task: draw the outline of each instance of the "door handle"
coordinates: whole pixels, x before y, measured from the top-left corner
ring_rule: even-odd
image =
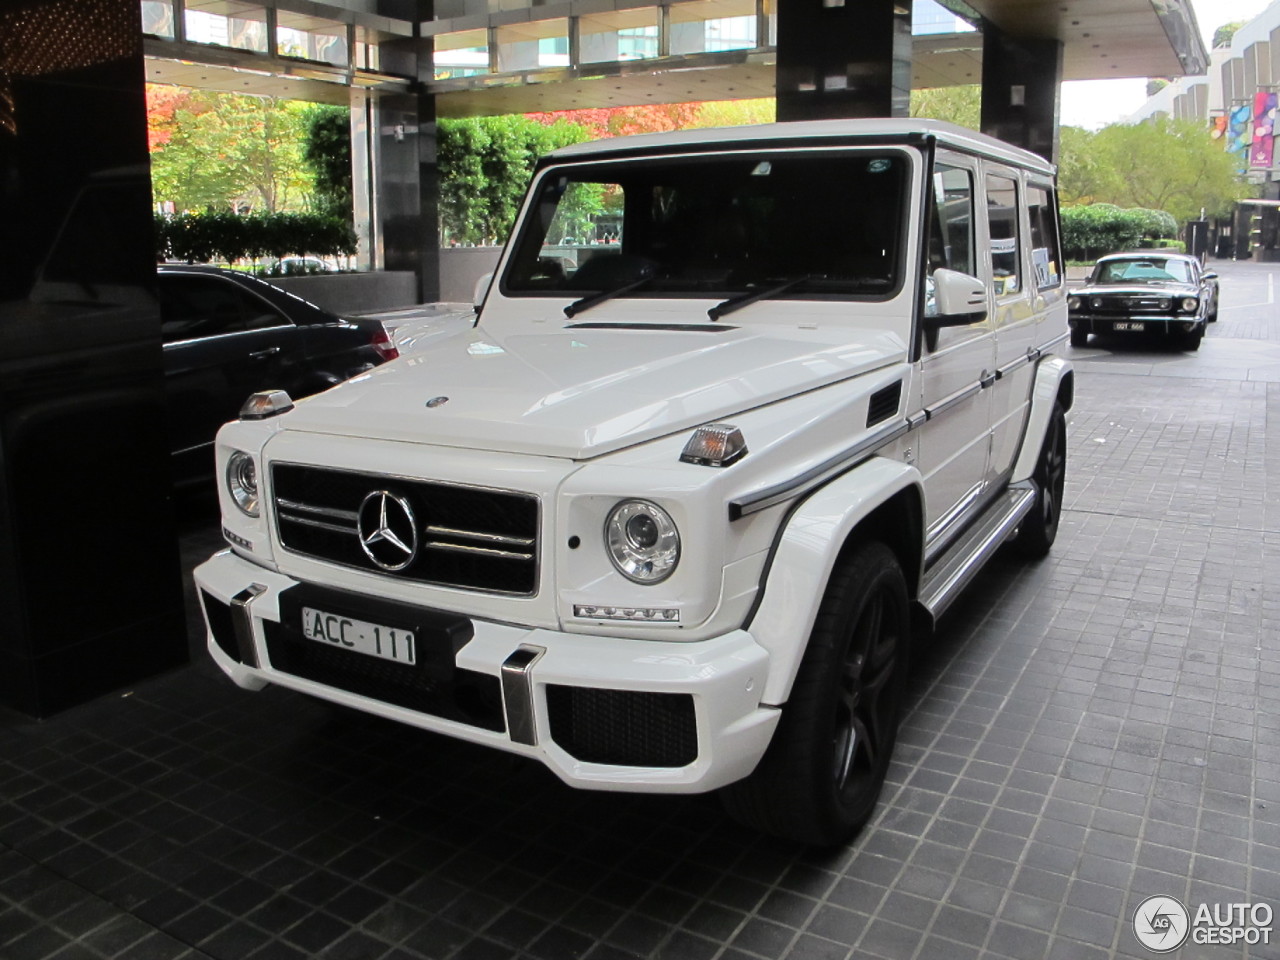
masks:
[[[278,346],[273,346],[262,350],[254,351],[249,354],[249,359],[263,359],[278,354],[282,349]]]

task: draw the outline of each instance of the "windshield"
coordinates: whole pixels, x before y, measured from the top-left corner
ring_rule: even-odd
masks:
[[[899,289],[910,160],[904,152],[879,150],[836,153],[779,152],[770,154],[668,158],[566,166],[551,170],[540,182],[503,283],[507,292],[560,294],[577,297],[609,290],[620,296],[650,296],[662,293],[721,298],[803,278],[803,294],[884,298]],[[633,291],[624,289],[642,279]]]
[[[1190,267],[1186,261],[1159,258],[1144,258],[1140,259],[1118,260],[1107,261],[1100,266],[1096,283],[1144,283],[1191,282]]]

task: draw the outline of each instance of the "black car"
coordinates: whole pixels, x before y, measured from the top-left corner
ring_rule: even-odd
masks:
[[[295,398],[313,394],[397,356],[397,348],[387,329],[378,320],[340,317],[247,273],[202,266],[159,265],[158,278],[168,402],[168,423],[175,481],[182,483],[207,478],[213,471],[213,441],[220,425],[235,418],[247,397],[258,390],[281,388]]]
[[[1218,313],[1218,274],[1203,269],[1197,257],[1175,253],[1142,251],[1109,255],[1098,260],[1085,286],[1074,291],[1068,300],[1071,345],[1078,347],[1086,346],[1089,334],[1153,335],[1172,340],[1183,349],[1198,350],[1207,323],[1216,321]]]

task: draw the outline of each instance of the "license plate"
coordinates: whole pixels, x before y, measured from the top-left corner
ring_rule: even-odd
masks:
[[[305,638],[364,654],[408,665],[416,665],[416,650],[414,633],[405,630],[330,613],[310,607],[302,607],[302,628]]]
[[[1145,326],[1144,322],[1124,321],[1113,323],[1113,329],[1116,331],[1133,331],[1140,332],[1144,330]]]

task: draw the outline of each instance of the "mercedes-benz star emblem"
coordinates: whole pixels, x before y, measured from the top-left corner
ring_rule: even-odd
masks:
[[[358,531],[361,547],[370,560],[380,568],[392,572],[403,570],[414,560],[418,547],[417,526],[412,508],[405,498],[385,490],[378,490],[368,494],[362,502],[358,512]]]

